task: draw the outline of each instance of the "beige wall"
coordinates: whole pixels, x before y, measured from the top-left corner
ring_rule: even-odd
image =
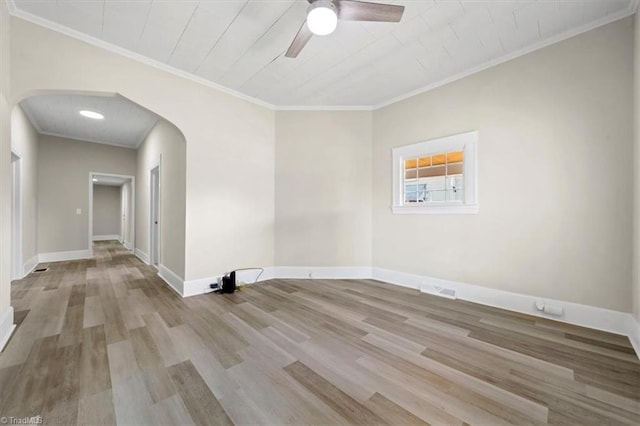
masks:
[[[38,145],[39,172],[38,177],[38,252],[43,253],[83,250],[88,250],[89,226],[88,214],[89,210],[89,174],[92,172],[136,176],[136,150],[42,135]],[[81,215],[76,214],[77,208],[81,209]]]
[[[631,308],[632,238],[632,96],[633,20],[625,19],[546,48],[426,93],[375,111],[373,141],[373,266],[522,293],[630,312]],[[391,148],[471,130],[478,130],[479,214],[452,216],[424,215],[392,215],[391,210]]]
[[[37,237],[36,233],[37,225],[37,160],[38,134],[19,105],[12,109],[11,120],[11,137],[12,149],[21,157],[20,162],[22,180],[21,184],[22,198],[22,264],[37,256]]]
[[[164,120],[160,120],[145,139],[138,149],[137,169],[136,238],[136,248],[149,255],[150,170],[159,164],[161,158],[160,194],[160,233],[161,255],[160,263],[184,279],[185,267],[185,220],[186,166],[186,146],[184,136],[176,127]]]
[[[93,185],[93,236],[121,235],[121,188],[116,186],[97,185]]]
[[[38,90],[81,90],[119,93],[162,116],[179,128],[187,141],[185,276],[187,280],[216,276],[230,269],[246,265],[274,265],[274,112],[268,109],[159,70],[16,18],[12,18],[12,103]],[[62,61],[60,52],[65,52]]]
[[[10,68],[10,20],[6,0],[1,0],[0,5],[0,341],[6,337],[13,320],[12,310],[10,306],[10,269],[11,259],[10,255],[11,237],[11,168],[10,164],[11,158],[11,144],[10,123],[11,119]]]
[[[496,288],[629,311],[632,270],[632,141],[632,20],[626,19],[539,51],[373,113],[372,192],[373,265]],[[349,129],[364,127],[361,121],[334,117],[350,115],[344,112],[300,114],[309,127],[322,130],[328,122],[333,130],[322,137],[305,133],[288,112],[281,114],[144,65],[15,18],[11,27],[13,56],[10,105],[39,89],[117,92],[165,117],[183,132],[187,145],[184,275],[187,280],[214,276],[237,266],[274,265],[274,246],[279,263],[366,264],[367,231],[361,241],[324,236],[313,258],[286,248],[287,239],[294,247],[306,247],[313,231],[302,232],[297,241],[283,224],[295,226],[335,223],[324,228],[328,236],[347,230],[346,222],[365,214],[337,197],[361,195],[354,187],[344,190],[334,180],[315,189],[326,202],[309,201],[317,211],[299,206],[285,191],[297,184],[282,178],[288,173],[305,173],[285,148],[296,149],[296,140],[309,144],[310,151],[325,156],[337,147],[332,141],[343,138],[356,146],[345,149],[349,158],[365,151],[366,138],[350,136]],[[395,216],[391,214],[390,151],[392,147],[473,129],[479,130],[479,214],[475,216]],[[338,242],[350,241],[346,251],[328,253]],[[343,207],[344,221],[331,219],[337,205]],[[346,164],[334,159],[337,174],[346,173]],[[278,240],[274,241],[276,201],[278,214]],[[316,181],[302,175],[295,178],[304,182]],[[314,164],[309,175],[320,173]],[[311,215],[300,221],[295,215]],[[66,52],[61,62],[59,52]]]
[[[634,17],[634,59],[634,107],[633,111],[634,131],[634,201],[633,217],[634,219],[633,250],[633,311],[636,317],[640,322],[640,13],[636,13]]]
[[[372,112],[277,112],[276,120],[276,266],[371,266],[371,146]]]

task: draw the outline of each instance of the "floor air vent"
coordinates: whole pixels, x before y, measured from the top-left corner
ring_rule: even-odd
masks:
[[[437,295],[439,295],[439,296],[451,299],[456,299],[456,291],[452,289],[443,288],[438,291]]]
[[[36,268],[34,271],[34,273],[39,273],[46,272],[50,269],[47,267],[45,268]]]
[[[420,288],[420,292],[427,293],[433,295],[450,299],[455,300],[457,299],[456,291],[455,289],[439,287],[440,286],[435,286],[423,283]]]

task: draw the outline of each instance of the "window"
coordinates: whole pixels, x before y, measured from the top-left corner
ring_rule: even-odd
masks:
[[[477,132],[471,132],[428,141],[393,149],[393,212],[397,214],[476,214],[478,210],[476,191],[476,152]]]

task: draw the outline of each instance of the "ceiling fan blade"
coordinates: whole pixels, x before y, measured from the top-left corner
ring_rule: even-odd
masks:
[[[311,38],[313,34],[309,29],[305,20],[302,25],[291,44],[285,55],[286,57],[293,58],[297,57],[300,52],[305,46]]]
[[[404,6],[356,1],[350,0],[337,0],[335,3],[338,9],[338,16],[340,20],[361,21],[394,22],[399,22],[404,12]]]

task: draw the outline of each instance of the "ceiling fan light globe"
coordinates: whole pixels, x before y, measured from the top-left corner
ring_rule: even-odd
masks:
[[[335,7],[331,1],[326,1],[318,0],[310,5],[307,16],[307,25],[309,29],[313,34],[321,36],[331,34],[336,28],[338,19]]]

